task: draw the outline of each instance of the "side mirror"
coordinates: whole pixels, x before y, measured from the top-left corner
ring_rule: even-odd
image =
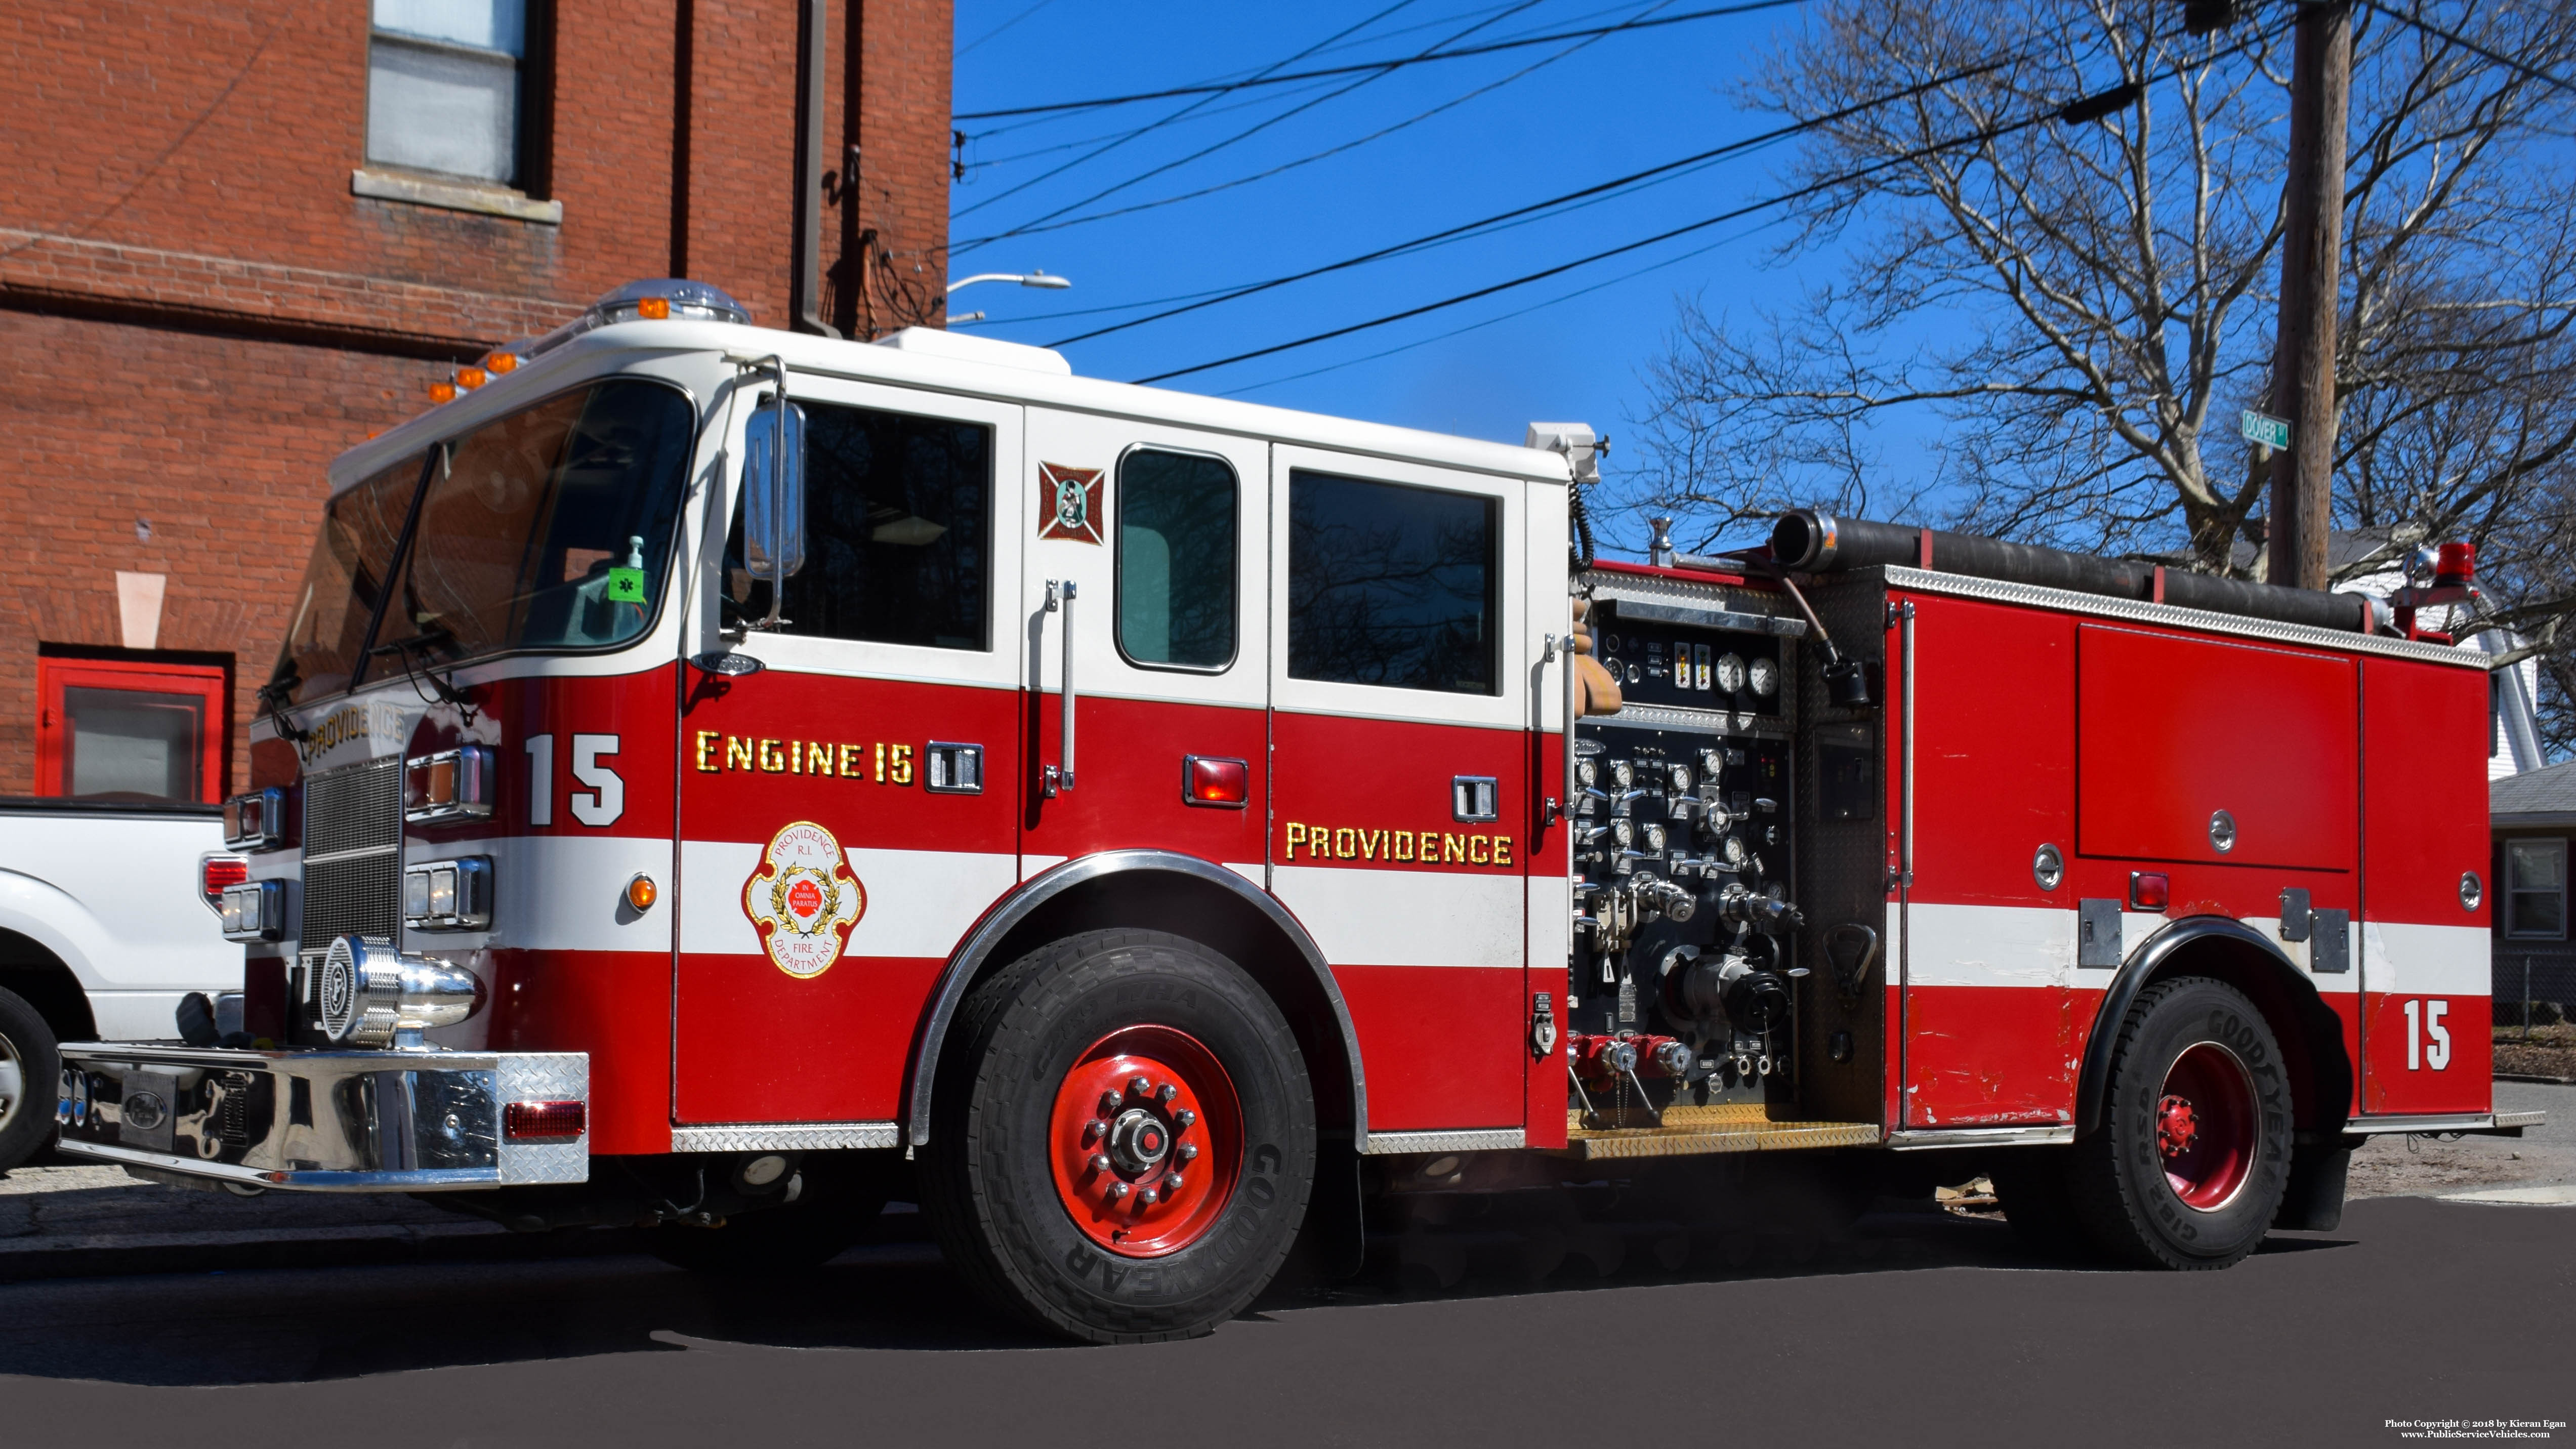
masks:
[[[768,625],[775,626],[783,594],[783,581],[801,571],[806,557],[803,457],[805,453],[803,410],[782,398],[751,421],[747,430],[743,493],[745,569],[756,579],[769,580],[773,586]]]

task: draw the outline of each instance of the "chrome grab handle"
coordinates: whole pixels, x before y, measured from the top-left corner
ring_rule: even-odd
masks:
[[[1061,676],[1061,717],[1060,764],[1044,769],[1043,794],[1050,799],[1075,787],[1076,708],[1077,697],[1074,671],[1075,645],[1072,604],[1078,592],[1075,580],[1049,581],[1047,587],[1046,613],[1062,613],[1063,658]]]
[[[789,381],[784,359],[774,353],[764,361],[775,370],[778,387],[772,419],[772,449],[767,481],[769,525],[767,543],[770,566],[771,596],[765,619],[755,628],[772,632],[780,626],[786,574],[785,561],[784,483],[788,437]]]

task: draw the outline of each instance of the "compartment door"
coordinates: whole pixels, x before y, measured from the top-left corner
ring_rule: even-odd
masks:
[[[693,657],[681,668],[680,856],[674,1119],[679,1125],[890,1122],[897,1114],[914,1025],[940,968],[975,921],[1017,881],[1017,783],[1028,775],[1019,710],[1020,407],[826,379],[793,377],[807,478],[805,563],[787,582],[779,626],[724,640],[720,625],[766,617],[770,592],[743,569],[741,461],[770,427],[765,384],[745,384],[732,411],[723,490],[713,490]]]

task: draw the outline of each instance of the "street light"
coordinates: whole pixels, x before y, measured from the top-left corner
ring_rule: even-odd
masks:
[[[1068,279],[1046,273],[1041,269],[1026,274],[993,273],[979,274],[951,283],[947,288],[947,294],[952,295],[965,287],[984,282],[1013,282],[1025,287],[1048,289],[1067,289],[1072,285]]]

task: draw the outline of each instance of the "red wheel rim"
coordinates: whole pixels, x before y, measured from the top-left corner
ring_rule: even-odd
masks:
[[[2247,1182],[2255,1157],[2260,1128],[2251,1077],[2235,1054],[2219,1044],[2203,1042],[2186,1049],[2168,1069],[2157,1107],[2155,1126],[2157,1148],[2169,1186],[2186,1207],[2214,1212],[2230,1203]]]
[[[1240,1102],[1229,1078],[1213,1054],[1189,1035],[1164,1026],[1137,1026],[1112,1033],[1090,1047],[1065,1071],[1049,1120],[1049,1164],[1060,1199],[1073,1223],[1098,1246],[1124,1256],[1150,1259],[1179,1251],[1204,1237],[1221,1217],[1238,1182],[1244,1136]]]

